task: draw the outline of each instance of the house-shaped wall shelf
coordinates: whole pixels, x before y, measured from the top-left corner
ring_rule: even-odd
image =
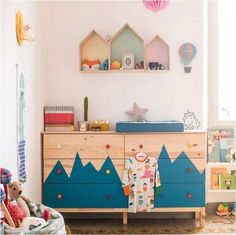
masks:
[[[104,60],[108,59],[109,60],[109,43],[102,38],[97,32],[93,30],[80,44],[80,58],[81,66],[80,68],[81,72],[84,72],[82,68],[82,63],[87,59],[90,61],[94,61],[93,64],[97,65],[96,60],[99,60],[101,64]],[[86,72],[93,72],[95,71],[92,66],[89,70],[86,70]],[[101,70],[96,70],[96,72],[103,71]],[[109,61],[108,62],[109,65]]]
[[[127,24],[126,24],[118,31],[112,39],[111,42],[111,63],[114,61],[119,61],[122,67],[124,67],[122,59],[125,54],[129,53],[133,53],[134,55],[134,66],[137,64],[144,63],[144,40]]]
[[[80,44],[80,72],[83,73],[111,72],[151,72],[168,71],[170,68],[170,58],[169,45],[157,34],[152,41],[145,46],[144,45],[144,41],[127,23],[108,41],[104,40],[97,32],[93,30]],[[129,54],[134,56],[134,64],[133,68],[128,68],[124,66],[123,62],[124,60],[124,56]],[[121,64],[121,69],[111,69],[111,65],[113,61],[117,61]],[[159,65],[157,69],[150,69],[149,63],[153,61],[155,66],[158,62],[158,66]],[[88,60],[88,65],[86,70],[82,65],[85,60]],[[96,65],[96,59],[100,64],[100,70]],[[104,61],[108,62],[107,63],[104,70]],[[95,66],[91,66],[90,64],[95,64]]]
[[[145,63],[146,65],[146,69],[147,69],[151,71],[159,71],[157,70],[150,70],[150,66],[151,67],[155,67],[155,64],[158,63],[157,65],[160,69],[161,66],[163,69],[163,70],[169,70],[170,66],[169,57],[169,45],[158,35],[156,35],[151,42],[147,44],[145,52],[146,52],[146,59]],[[163,66],[165,67],[163,68],[162,66]]]

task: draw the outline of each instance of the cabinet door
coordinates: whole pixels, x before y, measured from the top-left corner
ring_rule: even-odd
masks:
[[[66,134],[44,134],[43,143],[44,147],[43,150],[43,154],[44,158],[64,159],[75,158],[77,151],[79,154],[81,159],[106,159],[108,155],[113,159],[124,159],[124,135],[100,134]]]
[[[178,157],[183,150],[189,158],[196,159],[205,159],[206,155],[206,133],[179,133],[155,134],[151,134],[129,134],[125,135],[125,157],[128,158],[135,155],[139,150],[140,152],[140,147],[143,147],[143,151],[149,155],[153,157],[158,158],[164,145],[168,154],[163,154],[159,157],[169,158],[174,159]]]

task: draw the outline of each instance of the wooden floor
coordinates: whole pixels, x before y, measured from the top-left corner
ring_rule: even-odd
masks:
[[[204,229],[199,229],[199,220],[189,219],[137,219],[129,219],[128,225],[122,225],[122,219],[65,219],[66,224],[70,227],[72,234],[228,234],[236,232],[235,225],[235,217],[223,218],[216,216],[208,216],[206,219],[206,225]]]

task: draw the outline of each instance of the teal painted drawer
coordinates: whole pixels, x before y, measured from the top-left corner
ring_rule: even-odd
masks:
[[[121,184],[44,184],[44,204],[47,206],[57,208],[126,208],[128,204],[128,199],[124,196]]]
[[[181,153],[178,158],[177,157],[174,161],[170,159],[159,158],[158,161],[158,166],[160,174],[162,184],[165,183],[204,183],[205,181],[205,160],[203,159],[190,159],[186,157],[185,153]]]
[[[161,187],[161,194],[159,197],[155,197],[155,207],[205,207],[205,184],[194,183],[191,183],[187,184],[162,184]]]

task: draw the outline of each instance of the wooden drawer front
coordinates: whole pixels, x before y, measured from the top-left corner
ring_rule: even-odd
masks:
[[[83,134],[79,135],[73,134],[44,134],[44,148],[43,150],[44,158],[53,158],[57,159],[68,158],[75,158],[77,151],[82,159],[91,159],[95,158],[104,159],[108,156],[118,159],[124,158],[124,136],[122,135],[97,134],[91,135]]]
[[[185,183],[204,183],[205,181],[205,160],[203,159],[195,159],[181,158],[181,155],[180,157],[174,160],[173,162],[169,159],[159,158],[158,162],[158,166],[160,174],[161,179],[161,183],[180,183],[178,184]]]
[[[193,184],[165,184],[161,186],[161,194],[159,197],[155,197],[155,207],[205,207],[205,184],[191,183]]]
[[[82,159],[82,163],[84,167],[82,169],[78,169],[79,165],[79,159],[77,159],[76,164],[78,170],[75,170],[73,178],[74,178],[73,182],[80,183],[117,183],[117,173],[120,180],[122,180],[124,168],[124,159],[112,159],[112,165],[109,161],[107,165],[105,159]],[[50,183],[62,183],[62,177],[65,177],[63,170],[64,167],[67,177],[70,178],[75,159],[59,159],[61,164],[57,164],[58,160],[56,159],[44,159],[44,182],[48,177],[51,171],[53,176],[49,178]],[[64,183],[71,182],[68,178]],[[95,177],[98,173],[99,177]]]
[[[194,158],[201,159],[205,158],[206,154],[206,138],[204,133],[194,134],[175,134],[145,134],[139,135],[133,134],[135,135],[129,134],[125,135],[125,157],[128,158],[135,155],[140,150],[140,146],[143,146],[144,152],[148,154],[153,157],[159,157],[160,153],[164,144],[169,155],[169,157],[175,159],[183,150],[189,158]]]
[[[44,204],[47,206],[57,208],[127,208],[128,203],[128,199],[124,196],[121,184],[87,184],[89,185],[83,184],[44,184]]]

